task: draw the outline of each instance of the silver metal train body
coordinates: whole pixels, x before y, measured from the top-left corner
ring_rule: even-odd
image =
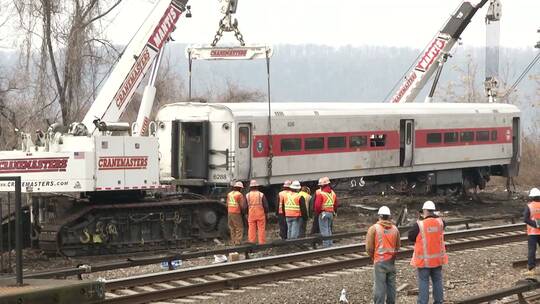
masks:
[[[415,179],[434,185],[450,185],[465,184],[483,187],[491,175],[514,176],[518,173],[520,154],[520,111],[516,106],[505,104],[464,104],[450,103],[428,104],[421,103],[401,104],[360,103],[275,103],[269,108],[267,103],[178,103],[166,105],[157,114],[160,157],[160,180],[191,188],[196,187],[208,189],[226,187],[233,181],[255,179],[262,185],[270,186],[280,184],[286,179],[296,179],[304,182],[315,181],[323,175],[334,179],[344,179],[360,177],[391,178],[399,181]]]

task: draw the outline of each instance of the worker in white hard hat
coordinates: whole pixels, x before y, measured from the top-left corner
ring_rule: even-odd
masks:
[[[524,221],[527,225],[528,243],[528,269],[525,275],[528,276],[535,276],[536,274],[535,267],[536,269],[536,250],[538,245],[540,245],[540,190],[537,188],[532,188],[529,192],[529,197],[530,201],[527,205],[524,211]]]
[[[386,206],[381,206],[378,211],[378,221],[368,229],[365,244],[366,251],[372,259],[374,264],[373,273],[373,278],[374,282],[373,289],[373,300],[375,304],[394,304],[396,297],[396,274],[395,261],[397,253],[400,247],[400,234],[398,229],[392,222],[390,209]]]
[[[427,304],[429,300],[429,285],[430,277],[433,287],[433,292],[434,304],[443,304],[444,298],[444,290],[442,274],[442,266],[448,263],[448,257],[446,253],[444,238],[444,233],[445,223],[436,213],[436,209],[435,204],[431,201],[427,201],[423,204],[422,211],[422,219],[417,222],[408,233],[408,239],[415,244],[413,256],[411,260],[411,265],[417,269],[418,291],[419,289],[417,304]]]
[[[241,192],[244,187],[242,181],[238,181],[234,183],[231,191],[227,195],[228,224],[229,227],[231,243],[233,246],[238,245],[242,242],[244,228],[243,219],[243,214],[245,214],[246,209],[246,205],[245,201],[244,196]]]
[[[292,182],[291,180],[287,180],[283,183],[282,190],[278,194],[278,198],[276,212],[279,228],[279,234],[280,238],[284,240],[287,239],[287,233],[288,229],[286,220],[284,212],[284,206],[288,195],[291,191],[290,187]]]
[[[298,193],[301,189],[301,185],[299,181],[293,181],[290,186],[291,192],[288,193],[284,207],[285,215],[287,223],[288,230],[287,239],[294,239],[298,238],[300,231],[300,227],[302,223],[304,217],[307,217],[307,211],[304,197]]]
[[[316,193],[314,205],[316,213],[319,213],[319,227],[322,237],[332,236],[332,228],[333,220],[337,212],[338,204],[337,197],[335,193],[332,189],[330,179],[327,177],[322,177],[320,182],[321,186],[321,190]],[[329,247],[333,245],[332,239],[326,239],[322,241],[323,247]]]

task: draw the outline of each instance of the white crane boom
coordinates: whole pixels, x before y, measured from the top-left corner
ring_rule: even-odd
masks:
[[[93,122],[97,119],[106,122],[117,122],[129,103],[135,91],[156,57],[175,29],[175,25],[181,15],[186,9],[186,4],[189,0],[158,0],[154,7],[129,44],[93,103],[83,119],[83,123],[87,128],[90,134],[94,132],[96,128]]]
[[[450,51],[458,40],[460,36],[478,10],[488,2],[488,0],[481,0],[479,1],[463,1],[457,11],[453,14],[433,40],[428,45],[411,71],[391,99],[391,103],[396,103],[413,102],[435,71],[444,64]]]

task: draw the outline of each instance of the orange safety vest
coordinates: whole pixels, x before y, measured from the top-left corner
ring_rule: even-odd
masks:
[[[540,220],[540,202],[533,201],[528,204],[528,206],[530,213],[530,218],[533,222],[534,221]],[[530,235],[540,235],[540,228],[535,228],[529,225],[527,225],[527,234]]]
[[[253,190],[255,191],[250,191],[246,196],[247,201],[249,210],[248,211],[248,221],[251,220],[256,220],[265,219],[265,213],[263,205],[263,200],[264,194],[257,190]]]
[[[375,224],[375,231],[374,254],[373,259],[375,263],[386,261],[393,259],[397,253],[398,248],[396,248],[397,240],[399,237],[399,232],[396,226],[392,225],[392,227],[388,228],[380,224]]]
[[[228,213],[231,214],[237,214],[241,213],[241,207],[240,205],[242,193],[238,191],[233,190],[227,194],[227,201]]]
[[[320,191],[319,193],[323,196],[322,211],[325,212],[334,212],[334,205],[337,198],[335,193],[332,189],[330,194],[324,191]]]
[[[302,196],[298,193],[294,192],[290,192],[287,196],[287,199],[285,203],[285,216],[288,217],[300,217],[301,215],[300,203],[300,199]]]
[[[278,204],[278,214],[283,214],[282,206],[284,205],[287,199],[287,195],[292,192],[289,190],[283,190],[279,192],[278,197],[279,197]]]
[[[413,256],[411,261],[411,265],[420,268],[434,268],[448,263],[448,257],[446,253],[444,238],[444,224],[441,218],[427,218],[417,222],[419,227],[419,232],[415,243]]]

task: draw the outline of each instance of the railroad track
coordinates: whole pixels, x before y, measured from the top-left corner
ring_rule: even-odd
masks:
[[[163,301],[191,296],[203,293],[208,293],[295,278],[345,269],[349,269],[371,265],[370,258],[364,254],[365,248],[364,244],[349,245],[249,260],[245,260],[221,264],[198,267],[190,269],[173,271],[106,281],[106,298],[104,303],[128,303],[132,304],[159,301]],[[449,252],[521,241],[526,238],[524,224],[515,224],[486,228],[474,229],[446,234],[447,248]],[[402,241],[403,247],[398,255],[398,259],[403,259],[411,256],[413,251],[412,245],[405,237]]]
[[[23,278],[30,279],[59,278],[63,278],[71,276],[78,276],[81,280],[83,275],[98,272],[115,270],[125,268],[155,264],[177,260],[186,260],[203,257],[209,257],[219,254],[228,254],[232,252],[237,252],[242,253],[248,258],[250,254],[270,249],[281,247],[288,247],[299,248],[304,250],[311,245],[320,243],[324,238],[320,236],[309,236],[309,237],[292,240],[277,240],[263,245],[245,244],[233,247],[227,247],[215,249],[198,251],[186,250],[180,252],[170,251],[152,255],[138,255],[122,259],[117,259],[111,256],[111,259],[104,262],[94,263],[88,263],[74,267],[61,268],[35,272],[25,273]],[[447,228],[463,226],[464,229],[469,229],[475,224],[492,221],[497,221],[514,222],[517,216],[499,215],[494,216],[490,216],[449,220],[446,222]],[[366,234],[367,230],[361,231],[339,232],[334,234],[331,238],[335,241],[347,239],[361,242]],[[402,233],[409,230],[412,226],[403,226],[398,228]]]

